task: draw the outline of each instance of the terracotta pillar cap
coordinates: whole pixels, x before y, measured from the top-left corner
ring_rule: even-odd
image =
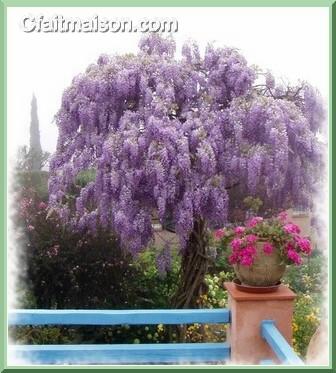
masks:
[[[249,293],[238,290],[233,282],[225,282],[224,285],[226,289],[234,300],[239,301],[257,301],[280,300],[293,300],[296,296],[296,294],[286,286],[281,284],[278,289],[274,292],[270,293]]]

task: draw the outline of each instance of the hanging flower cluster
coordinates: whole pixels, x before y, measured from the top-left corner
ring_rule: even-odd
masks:
[[[228,48],[215,48],[210,44],[202,57],[196,43],[183,45],[181,60],[174,59],[175,43],[171,40],[153,34],[141,41],[139,54],[108,57],[104,55],[83,74],[75,77],[71,85],[63,94],[62,105],[56,117],[59,134],[56,152],[50,164],[49,194],[51,207],[56,210],[63,220],[77,229],[95,230],[98,225],[112,229],[118,234],[124,247],[135,254],[147,246],[153,235],[151,220],[153,212],[157,211],[161,220],[168,215],[173,217],[182,248],[186,245],[196,220],[203,219],[210,228],[222,225],[227,221],[229,207],[235,202],[229,199],[229,191],[236,187],[241,195],[259,195],[276,207],[288,204],[310,205],[312,196],[318,185],[317,173],[322,165],[322,149],[315,135],[323,115],[318,94],[306,83],[296,91],[271,84],[269,75],[264,85],[253,86],[259,74],[236,49]],[[76,183],[78,175],[88,170],[94,170],[94,180],[83,186]]]
[[[309,256],[312,251],[311,241],[308,238],[300,236],[300,228],[295,224],[288,221],[286,212],[281,212],[277,218],[269,219],[264,219],[261,217],[252,217],[246,224],[246,226],[239,226],[235,228],[225,230],[221,229],[221,239],[228,239],[231,253],[228,259],[230,264],[241,264],[247,266],[253,265],[257,252],[256,244],[261,242],[264,255],[270,255],[277,249],[285,263],[298,265],[302,264],[303,256]],[[216,230],[214,233],[216,239],[218,235]]]

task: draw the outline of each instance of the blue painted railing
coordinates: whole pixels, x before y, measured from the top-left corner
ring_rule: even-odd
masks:
[[[264,338],[278,358],[282,364],[289,365],[297,365],[299,366],[304,365],[303,361],[299,358],[292,348],[276,327],[274,320],[263,320],[261,324],[261,334],[263,338]],[[270,360],[266,360],[261,364],[266,365],[271,364]]]
[[[230,311],[227,309],[183,309],[175,310],[171,309],[167,310],[81,310],[46,310],[32,309],[30,310],[16,310],[9,313],[9,325],[118,325],[122,324],[137,325],[170,324],[209,323],[230,323]]]
[[[230,358],[230,346],[226,343],[176,343],[166,344],[116,344],[108,345],[104,344],[92,345],[87,344],[77,345],[10,345],[8,350],[16,355],[15,357],[27,360],[33,363],[44,364],[123,364],[156,363],[199,363],[224,361]],[[108,325],[127,324],[131,325],[168,324],[213,323],[230,323],[230,311],[226,309],[197,309],[195,310],[107,310],[17,310],[9,312],[9,325]]]
[[[160,344],[101,344],[93,345],[89,344],[75,345],[9,345],[9,351],[15,354],[16,358],[24,359],[36,364],[133,364],[156,363],[190,363],[221,362],[230,359],[230,347],[228,343],[164,343]],[[9,312],[8,318],[9,324],[18,326],[31,325],[117,325],[125,324],[132,325],[177,324],[175,325],[198,323],[209,324],[230,323],[230,311],[226,309],[189,309],[187,310],[17,310]],[[273,320],[264,320],[261,324],[261,335],[272,349],[282,364],[297,365],[305,365],[295,353],[276,327]],[[259,362],[263,365],[275,364],[272,360],[268,359]]]

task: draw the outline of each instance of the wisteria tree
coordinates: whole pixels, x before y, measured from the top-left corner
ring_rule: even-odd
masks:
[[[102,56],[82,74],[74,78],[71,85],[64,93],[61,107],[56,117],[59,133],[57,149],[50,164],[49,190],[51,207],[74,229],[88,229],[94,231],[99,227],[115,231],[124,249],[136,254],[147,247],[153,238],[152,217],[155,212],[162,221],[168,216],[173,218],[182,256],[180,284],[173,303],[175,307],[194,307],[207,269],[208,230],[225,225],[231,218],[231,213],[246,196],[260,197],[270,209],[282,209],[296,205],[311,207],[313,194],[318,190],[324,153],[316,135],[323,121],[322,101],[317,91],[305,82],[295,87],[276,84],[272,76],[248,65],[244,57],[235,49],[208,46],[203,57],[195,43],[183,45],[181,60],[174,57],[175,45],[173,40],[152,35],[141,40],[139,53],[135,55]],[[76,185],[76,176],[86,170],[95,170],[94,180],[83,186]],[[168,246],[160,261],[169,261]],[[67,192],[77,188],[78,196],[74,198]]]

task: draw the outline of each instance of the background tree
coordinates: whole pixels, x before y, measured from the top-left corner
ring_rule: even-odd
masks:
[[[181,60],[174,59],[175,45],[173,40],[152,35],[140,41],[140,52],[136,55],[102,56],[82,74],[74,78],[72,84],[64,93],[61,107],[56,117],[59,133],[57,149],[50,164],[51,173],[49,182],[50,206],[74,229],[95,231],[98,225],[114,230],[118,234],[123,248],[135,255],[148,246],[153,237],[152,216],[156,212],[162,222],[167,216],[173,217],[176,232],[180,240],[180,251],[182,258],[179,288],[173,300],[173,307],[196,307],[196,301],[202,291],[202,286],[208,263],[208,231],[235,219],[235,211],[241,207],[245,197],[260,198],[264,203],[262,212],[296,206],[312,207],[312,196],[318,190],[323,162],[323,152],[316,136],[323,118],[320,94],[307,83],[294,87],[276,84],[272,76],[248,65],[243,56],[234,48],[215,48],[209,44],[202,58],[196,43],[183,45]],[[84,186],[76,184],[76,175],[88,169],[96,169],[94,180]]]
[[[42,169],[42,149],[40,141],[39,121],[37,111],[37,102],[35,94],[33,94],[31,105],[31,113],[30,136],[30,142],[29,153],[31,160],[31,169],[35,171]]]
[[[28,146],[24,145],[18,148],[15,167],[16,171],[22,171],[37,172],[37,173],[47,165],[49,157],[50,157],[50,153],[45,151],[42,151],[42,155],[40,160],[41,162],[41,168],[37,170],[32,171],[32,166],[33,160],[36,158],[31,156],[32,154],[29,150]]]
[[[40,171],[46,163],[50,155],[50,152],[43,152],[40,141],[40,136],[38,115],[37,110],[37,102],[35,94],[33,94],[31,105],[30,139],[29,150],[26,145],[20,146],[18,150],[17,155],[16,169],[19,171]]]

